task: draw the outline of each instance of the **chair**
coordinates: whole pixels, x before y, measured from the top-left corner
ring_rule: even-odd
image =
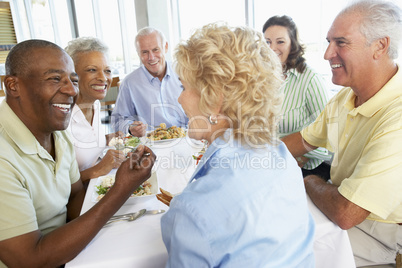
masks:
[[[5,96],[5,92],[4,83],[5,75],[1,75],[0,78],[1,78],[0,89],[0,97],[4,97]]]
[[[396,257],[396,268],[402,268],[402,254],[400,253],[398,253]]]
[[[105,97],[105,98],[100,101],[102,105],[102,111],[106,111],[109,115],[103,120],[101,121],[105,121],[102,123],[106,123],[109,122],[110,117],[114,107],[119,91],[120,81],[119,77],[114,77],[112,81],[111,86],[108,92]]]

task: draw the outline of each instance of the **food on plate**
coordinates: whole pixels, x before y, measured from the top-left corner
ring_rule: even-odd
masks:
[[[203,155],[204,154],[199,154],[198,156],[194,155],[193,154],[193,159],[196,160],[196,165],[198,165],[198,164],[201,159]]]
[[[117,137],[113,137],[109,142],[108,146],[112,147],[116,147],[117,144],[122,144],[122,145],[124,144],[124,140],[121,138]]]
[[[139,138],[134,136],[131,136],[127,138],[126,136],[125,145],[131,147],[136,147],[139,143],[140,145],[140,140]]]
[[[111,189],[114,184],[115,180],[115,175],[108,175],[110,176],[105,176],[102,180],[100,185],[95,186],[96,188],[96,192],[98,195],[97,199],[98,201],[103,198],[104,195]],[[147,180],[135,190],[131,196],[131,197],[138,196],[150,195],[152,194],[151,189],[151,183]]]
[[[174,196],[169,192],[160,188],[161,193],[156,195],[157,199],[163,203],[168,206],[170,206],[170,202],[171,200]]]
[[[129,135],[124,138],[124,139],[117,137],[112,138],[109,143],[108,146],[110,147],[114,147],[119,150],[123,150],[123,152],[126,156],[128,152],[132,151],[132,149],[137,147],[141,142],[139,138]]]
[[[180,127],[174,126],[167,128],[165,123],[161,123],[159,128],[149,133],[148,133],[147,137],[151,140],[155,141],[162,140],[180,138],[185,137],[186,134],[184,129]]]
[[[193,155],[192,156],[195,161],[196,159],[196,164],[197,166],[199,162],[205,153],[206,152],[206,148],[208,144],[208,142],[204,140],[201,141],[205,144],[204,145],[203,147],[197,154]]]

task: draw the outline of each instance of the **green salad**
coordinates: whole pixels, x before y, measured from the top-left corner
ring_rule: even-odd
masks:
[[[100,185],[96,185],[96,192],[98,195],[97,200],[99,201],[112,187],[114,185],[115,179],[114,175],[110,175],[112,176],[105,176],[101,182]],[[132,193],[131,197],[136,196],[152,195],[151,188],[151,183],[147,180],[142,184]]]
[[[126,138],[125,144],[126,146],[135,147],[140,143],[140,139],[137,137],[131,136],[133,137],[131,137],[127,139]]]

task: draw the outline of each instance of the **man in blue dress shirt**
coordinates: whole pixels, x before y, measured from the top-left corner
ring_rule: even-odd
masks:
[[[154,126],[158,126],[162,123],[165,123],[167,127],[174,126],[186,126],[188,120],[177,100],[182,90],[181,84],[177,75],[172,68],[171,64],[164,58],[168,50],[168,43],[163,33],[156,29],[147,27],[140,30],[137,35],[135,41],[137,52],[142,62],[142,66],[126,76],[121,84],[120,89],[115,108],[112,114],[112,126],[118,131],[128,132],[136,136],[144,136],[147,125]]]

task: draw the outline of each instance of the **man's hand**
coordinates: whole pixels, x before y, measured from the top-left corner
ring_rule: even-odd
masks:
[[[300,156],[295,158],[297,159],[296,160],[299,167],[302,168],[310,159],[304,156]]]
[[[151,177],[152,168],[155,162],[156,156],[151,149],[145,146],[141,145],[137,147],[136,152],[128,153],[127,160],[122,163],[116,174],[115,183],[111,190],[116,187],[121,190],[125,189],[124,192],[130,196],[133,191],[137,188],[146,180]]]
[[[137,137],[141,137],[145,136],[147,127],[148,126],[140,121],[134,121],[129,127],[129,131],[131,134],[132,135]]]

